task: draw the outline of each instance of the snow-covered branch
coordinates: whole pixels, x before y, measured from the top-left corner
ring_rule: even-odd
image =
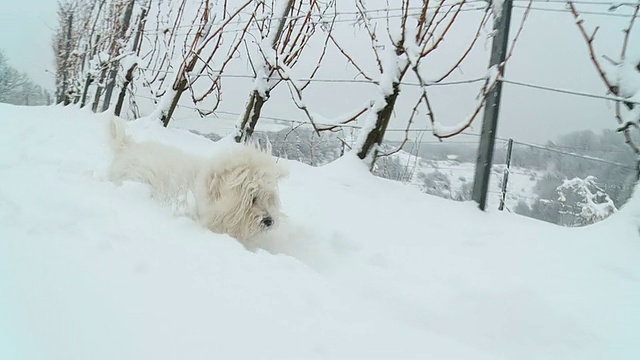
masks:
[[[426,114],[434,129],[434,134],[440,138],[453,137],[468,128],[480,112],[488,93],[495,87],[499,80],[500,68],[492,69],[488,75],[477,106],[473,114],[453,127],[446,127],[438,122],[431,106],[427,92],[429,86],[444,81],[462,64],[478,41],[481,31],[491,12],[490,6],[483,7],[484,14],[470,36],[468,44],[458,56],[454,57],[444,73],[435,77],[426,74],[426,70],[433,55],[460,21],[460,15],[466,6],[477,6],[465,0],[457,1],[442,1],[435,3],[423,2],[419,8],[413,2],[406,0],[401,1],[400,16],[391,16],[387,8],[387,15],[382,21],[376,22],[369,12],[374,3],[363,0],[359,0],[355,3],[358,14],[358,24],[363,30],[371,45],[371,61],[379,71],[376,75],[369,74],[364,70],[373,68],[357,62],[355,56],[336,39],[330,39],[350,65],[354,67],[363,78],[370,79],[377,89],[371,101],[371,106],[365,115],[362,130],[353,148],[356,154],[371,165],[377,156],[377,148],[381,145],[397,99],[400,94],[400,86],[407,73],[415,75],[419,82],[421,89],[407,125],[406,135],[423,103],[427,109]]]
[[[308,83],[298,87],[298,83],[292,76],[292,69],[298,62],[315,31],[316,27],[325,22],[324,18],[328,16],[335,18],[335,13],[328,14],[327,9],[336,5],[325,5],[317,0],[306,1],[298,0],[271,0],[271,6],[265,6],[264,2],[256,10],[253,16],[254,22],[260,33],[260,38],[255,41],[254,55],[251,60],[255,75],[254,82],[248,96],[244,111],[238,118],[235,128],[234,139],[239,142],[250,139],[261,114],[262,108],[269,97],[272,90],[283,81],[289,82],[292,98],[295,103],[307,116],[313,122],[311,112],[303,101],[302,92]],[[324,49],[310,75],[310,80],[315,76],[325,55]],[[327,37],[325,44],[329,41]]]
[[[619,61],[611,61],[612,57],[602,53],[603,58],[609,59],[612,63],[613,68],[608,71],[600,60],[594,43],[599,26],[596,27],[590,36],[587,31],[585,24],[575,3],[570,0],[568,5],[577,27],[587,46],[590,58],[601,79],[610,93],[626,100],[617,101],[615,107],[615,118],[619,124],[618,131],[622,133],[626,144],[640,157],[640,147],[635,143],[631,134],[631,130],[640,128],[640,106],[636,106],[640,98],[640,54],[634,54],[630,56],[628,52],[629,44],[636,20],[640,12],[640,1],[633,3],[624,4],[633,8],[633,12],[628,25],[623,31],[623,37],[620,52]],[[623,5],[612,5],[613,10]]]

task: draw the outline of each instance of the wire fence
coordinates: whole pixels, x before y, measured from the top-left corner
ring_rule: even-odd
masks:
[[[606,143],[603,138],[597,138],[587,146],[563,146],[535,144],[513,141],[510,157],[508,153],[509,139],[497,138],[489,190],[489,209],[499,209],[504,200],[504,210],[564,226],[581,226],[589,224],[604,218],[585,213],[584,208],[587,200],[581,189],[563,189],[563,184],[574,178],[589,188],[594,197],[591,201],[601,205],[611,204],[612,211],[619,209],[631,196],[637,176],[634,153],[622,143]],[[475,159],[479,141],[470,140],[453,143],[426,142],[411,144],[407,151],[392,158],[380,160],[377,175],[417,186],[425,193],[457,201],[470,201],[475,170]]]
[[[584,225],[594,219],[585,219],[580,212],[582,199],[578,196],[567,196],[560,188],[567,180],[592,178],[593,193],[602,194],[618,209],[629,199],[636,177],[635,159],[630,149],[620,142],[621,147],[603,147],[591,148],[575,145],[534,144],[517,141],[497,138],[489,194],[489,206],[496,209],[500,206],[509,211],[566,226]],[[443,143],[428,137],[433,129],[423,126],[410,128],[387,128],[386,133],[412,133],[412,138],[399,153],[379,159],[375,171],[377,175],[415,185],[424,192],[454,200],[467,201],[471,199],[479,134],[463,133],[454,141]],[[309,120],[263,115],[258,125],[256,136],[270,142],[276,155],[314,165],[323,165],[343,155],[354,142],[362,125],[354,122],[348,124],[315,122],[314,125],[335,127],[335,131],[316,134]],[[609,95],[603,95],[519,81],[515,79],[500,78],[504,84],[566,95],[640,105],[640,102]],[[634,3],[577,0],[571,2],[589,8],[580,14],[631,18],[635,16],[619,9],[638,5]],[[358,12],[343,12],[335,15],[334,23],[358,23],[364,15],[369,19],[401,18],[405,9],[389,8]],[[515,9],[529,9],[534,12],[555,12],[570,13],[565,0],[533,0],[513,0]],[[461,80],[420,83],[401,81],[400,86],[419,87],[467,85],[488,81],[486,76]],[[312,77],[295,79],[296,82],[336,83],[341,85],[358,84],[379,85],[375,79],[345,79]],[[213,82],[222,79],[255,79],[255,75],[211,72],[187,75],[191,78],[208,76]],[[484,0],[472,0],[464,2],[452,2],[446,6],[464,6],[464,11],[475,12],[486,11],[487,5]],[[145,75],[160,74],[163,79],[176,70],[148,65],[136,68]],[[218,108],[212,116],[232,121],[241,116],[235,109]],[[177,107],[204,113],[212,112],[201,105],[186,104],[184,100]],[[388,141],[381,153],[393,152],[400,142]],[[156,103],[161,99],[136,93],[134,97]],[[189,29],[203,25],[195,23],[173,27]],[[224,32],[245,32],[245,27],[231,28]],[[215,140],[219,135],[206,131],[205,135]],[[144,35],[155,35],[155,30],[145,30]],[[264,124],[277,125],[260,129]],[[166,30],[157,28],[160,33]],[[176,33],[172,35],[190,35]]]
[[[610,201],[617,210],[625,204],[632,194],[637,174],[634,154],[620,139],[614,136],[607,141],[597,137],[592,142],[576,145],[535,144],[512,140],[511,157],[508,152],[509,139],[496,138],[494,161],[490,181],[488,206],[495,211],[504,200],[504,210],[526,216],[564,226],[583,226],[601,219],[584,216],[581,204],[587,200],[576,191],[566,192],[559,189],[567,180],[576,179],[584,180],[593,177],[592,192],[601,195],[595,202]],[[430,137],[430,129],[411,129],[413,135],[400,152],[379,158],[374,169],[374,175],[413,185],[425,193],[457,201],[470,201],[474,181],[476,154],[479,143],[479,134],[463,133],[455,141],[441,142]],[[341,128],[336,132],[325,132],[318,134],[304,121],[273,117],[272,122],[280,127],[258,129],[253,136],[261,142],[269,142],[276,156],[302,162],[314,166],[321,166],[341,157],[355,141],[360,129],[356,124]],[[396,149],[400,142],[389,140],[381,150],[382,154]],[[236,119],[237,113],[223,112],[230,121]],[[392,132],[406,129],[390,128],[389,138],[394,139]],[[202,134],[214,140],[221,138],[213,134]]]
[[[488,204],[490,209],[498,209],[504,200],[504,210],[564,226],[580,226],[592,223],[595,219],[584,219],[580,205],[582,199],[573,195],[561,202],[562,193],[558,189],[565,181],[576,178],[585,179],[591,176],[595,178],[595,192],[601,191],[619,209],[631,196],[636,179],[635,156],[618,135],[613,137],[614,143],[601,144],[595,143],[576,145],[537,144],[513,141],[510,166],[507,171],[508,139],[496,138],[493,170],[491,175]],[[414,185],[426,193],[457,201],[470,201],[473,186],[476,156],[480,135],[472,133],[462,133],[453,141],[441,142],[431,137],[432,129],[427,127],[408,129],[412,135],[401,151],[391,156],[378,159],[374,173],[379,176]],[[324,165],[342,156],[356,140],[361,125],[352,123],[339,125],[336,131],[317,134],[309,121],[273,116],[262,116],[255,135],[258,140],[270,142],[276,156],[302,162],[314,166]],[[241,113],[217,109],[214,116],[231,124],[223,132],[229,133]],[[400,145],[399,141],[389,140],[381,150],[383,154],[394,150]],[[399,138],[392,134],[405,133],[407,128],[387,128],[388,139]],[[205,136],[217,141],[221,136],[204,132]],[[193,110],[194,106],[178,105]]]
[[[496,138],[494,162],[489,191],[489,208],[497,209],[504,200],[504,210],[566,226],[584,225],[589,222],[580,216],[579,199],[573,199],[571,203],[560,201],[561,194],[558,189],[565,181],[576,178],[585,179],[592,175],[596,180],[595,186],[609,198],[618,210],[630,198],[636,178],[635,156],[618,136],[615,143],[599,146],[591,144],[581,146],[541,144],[513,141],[510,169],[506,172],[507,146],[509,139]],[[392,156],[379,158],[375,172],[379,176],[416,185],[424,192],[454,200],[467,201],[471,198],[479,134],[464,132],[454,141],[442,142],[429,137],[432,131],[430,127],[400,128],[387,128],[388,138],[394,139],[394,133],[408,132],[413,135],[402,151]],[[355,123],[337,124],[335,132],[315,133],[309,121],[275,116],[261,116],[260,125],[268,125],[266,130],[258,128],[257,136],[271,143],[275,155],[316,166],[325,164],[342,156],[354,142],[362,125]],[[216,110],[214,116],[234,123],[241,114],[236,111]],[[601,96],[540,87],[542,91],[560,90],[563,94],[611,100],[611,96]],[[399,142],[387,141],[387,145],[380,153],[390,152],[399,146]],[[193,110],[197,107],[186,105],[178,106]],[[204,134],[216,140],[216,135]],[[154,98],[140,96],[149,100],[159,100]],[[334,125],[318,123],[323,126]]]

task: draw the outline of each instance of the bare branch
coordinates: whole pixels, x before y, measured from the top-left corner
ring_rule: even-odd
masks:
[[[434,118],[431,118],[434,136],[439,139],[444,139],[453,137],[460,134],[469,128],[485,105],[487,96],[495,89],[500,80],[500,74],[497,74],[496,79],[491,79],[487,78],[486,82],[481,90],[480,97],[474,110],[465,120],[462,124],[456,126],[455,129],[442,133],[439,132]]]
[[[418,43],[423,35],[423,30],[426,28],[424,27],[426,20],[427,11],[429,4],[429,0],[425,0],[421,9],[420,16],[418,22],[418,30],[416,33],[415,42]]]
[[[330,35],[333,30],[333,29],[335,22],[335,14],[334,16],[328,30],[328,34],[325,39],[323,46],[323,49],[315,67],[311,73],[309,77],[309,79],[300,89],[304,91],[306,87],[310,84],[311,84],[311,79],[314,79],[315,76],[319,70],[322,63],[327,52],[327,50],[328,46],[327,46],[330,39]]]
[[[241,12],[253,2],[253,0],[248,0],[235,10],[223,23],[219,25],[217,29],[204,40],[200,46],[199,50],[200,50],[206,47],[210,41],[218,36],[232,20],[236,18]]]
[[[335,39],[332,34],[329,34],[329,38],[336,47],[353,67],[357,70],[359,74],[363,76],[366,79],[370,81],[374,81],[374,79],[370,76],[365,73],[357,64],[349,54],[339,45]]]
[[[625,61],[624,60],[626,56],[626,52],[628,45],[629,39],[636,19],[640,10],[640,1],[638,1],[634,9],[633,15],[630,20],[629,26],[625,29],[623,30],[625,34],[623,41],[623,44],[621,52],[621,61]],[[640,72],[640,64],[638,64],[638,69]]]
[[[383,68],[378,52],[378,43],[377,38],[375,32],[375,28],[373,28],[371,22],[369,18],[362,0],[358,0],[356,3],[357,8],[362,20],[363,25],[369,35],[371,42],[371,44],[378,68],[381,73],[383,72]]]
[[[572,1],[568,1],[569,7],[577,25],[588,47],[589,53],[593,63],[600,77],[610,92],[620,97],[620,89],[607,75],[602,68],[601,64],[597,60],[593,44],[598,28],[597,26],[591,36],[587,36],[586,32],[584,28],[584,23]],[[630,110],[634,110],[637,105],[630,101],[618,100],[615,104],[615,117],[620,126],[617,131],[623,133],[626,143],[636,155],[640,155],[640,148],[634,142],[631,136],[631,128],[639,128],[637,121],[624,121],[622,113],[622,103]],[[640,10],[640,1],[634,4],[624,4],[633,6],[634,10],[633,15],[630,20],[628,27],[623,30],[624,36],[620,54],[620,61],[616,62],[606,55],[602,57],[616,66],[624,66],[628,46],[631,33],[636,19]],[[619,5],[612,5],[611,10],[621,6]],[[637,69],[640,73],[640,64],[638,64]]]
[[[364,114],[370,109],[370,105],[363,107],[362,109],[358,111],[350,117],[334,125],[322,128],[318,128],[319,131],[333,131],[338,128],[342,128],[342,125],[344,125],[352,122],[357,120],[358,118]]]
[[[462,0],[459,4],[455,4],[451,6],[445,15],[442,20],[446,18],[450,10],[457,6],[456,10],[449,22],[447,24],[444,30],[440,35],[431,48],[423,52],[423,56],[426,56],[438,47],[439,45],[444,39],[446,35],[451,28],[453,24],[456,20],[461,11],[463,6],[466,2],[466,0]],[[435,31],[441,22],[439,20],[436,24],[431,32],[432,36],[435,34]],[[425,42],[425,46],[427,44],[429,39],[428,38]]]
[[[516,46],[516,44],[519,38],[524,27],[524,25],[526,21],[531,10],[531,5],[532,7],[533,0],[529,0],[518,29],[512,41],[508,54],[505,59],[505,64],[510,59]],[[595,37],[595,32],[596,32],[598,28],[597,27],[593,34]]]
[[[568,0],[567,3],[581,34],[587,44],[590,56],[591,59],[601,79],[605,84],[609,91],[615,95],[619,95],[619,88],[611,83],[603,69],[600,63],[597,59],[593,46],[593,42],[594,38],[589,36],[586,31],[584,27],[584,22],[581,18],[572,0]],[[595,30],[593,34],[595,37]]]
[[[408,142],[409,136],[409,132],[410,128],[413,123],[413,120],[418,111],[418,109],[425,95],[422,95],[417,101],[413,108],[406,127],[404,132],[404,136],[403,140],[399,146],[395,149],[389,152],[382,154],[378,154],[377,157],[385,157],[390,156],[397,153],[403,149],[404,145]]]
[[[475,34],[471,42],[463,54],[459,58],[457,62],[444,74],[436,80],[434,81],[438,83],[444,80],[450,76],[460,65],[467,57],[475,45],[477,41],[480,37],[480,33],[482,28],[489,16],[490,11],[488,6],[479,24]]]
[[[637,129],[640,129],[640,127],[637,123],[633,122],[628,122],[616,130],[619,132],[622,132],[624,136],[625,140],[625,144],[627,144],[632,150],[636,155],[640,155],[640,147],[637,146],[634,142],[631,136],[631,128],[634,127]]]
[[[303,100],[302,92],[295,84],[290,78],[290,77],[282,73],[281,69],[277,70],[280,75],[281,79],[287,82],[289,90],[296,106],[305,113],[311,124],[315,132],[319,135],[319,130],[315,123],[312,115]]]

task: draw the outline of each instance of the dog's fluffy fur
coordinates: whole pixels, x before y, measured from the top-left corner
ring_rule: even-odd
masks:
[[[195,202],[194,211],[186,212],[204,226],[215,233],[227,233],[249,247],[256,238],[279,223],[281,217],[278,180],[287,175],[286,170],[277,163],[271,155],[250,145],[239,145],[231,147],[230,151],[212,158],[204,158],[186,153],[176,148],[153,141],[135,142],[126,133],[124,120],[115,116],[110,122],[110,142],[115,155],[109,171],[109,179],[116,183],[128,180],[149,184],[152,197],[169,204],[186,203],[190,196]]]

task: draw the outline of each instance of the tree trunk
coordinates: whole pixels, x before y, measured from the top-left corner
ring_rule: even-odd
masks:
[[[257,90],[254,90],[251,95],[251,97],[247,103],[244,114],[243,115],[242,124],[238,133],[235,137],[235,141],[239,143],[243,141],[246,141],[251,138],[258,120],[260,116],[262,107],[267,100],[261,96]]]
[[[111,71],[109,75],[109,79],[106,85],[105,94],[102,111],[106,111],[109,107],[111,103],[111,97],[115,86],[120,62],[116,61],[112,66]],[[130,0],[130,1],[125,10],[124,17],[121,24],[121,31],[119,35],[119,40],[124,40],[129,24],[132,14],[134,4],[134,0]],[[112,57],[118,56],[119,49],[118,44],[118,40],[115,40],[112,45],[113,47],[111,53]]]
[[[383,139],[395,105],[396,100],[400,92],[399,83],[395,82],[393,84],[393,92],[385,98],[386,104],[382,109],[378,111],[376,123],[374,128],[370,130],[361,148],[358,150],[357,155],[360,159],[364,160],[368,158],[370,159],[370,166],[373,167],[377,153],[377,146],[382,144]]]
[[[170,106],[166,112],[163,112],[160,118],[162,122],[164,127],[167,127],[170,120],[176,108],[182,93],[186,90],[187,86],[187,79],[183,77],[178,84],[178,88],[174,90],[176,91],[172,100]]]
[[[86,78],[85,83],[82,94],[80,105],[81,108],[85,107],[86,103],[87,96],[90,85],[93,81],[93,79],[91,75],[89,73]]]
[[[247,141],[253,133],[258,120],[260,116],[262,107],[269,97],[268,91],[263,98],[258,91],[254,90],[249,101],[246,106],[240,126],[236,125],[238,132],[235,137],[235,142]],[[287,18],[293,8],[294,0],[288,0],[277,25],[276,32],[272,38],[271,46],[275,51],[282,34]],[[274,71],[269,65],[269,76],[267,80],[270,79]]]
[[[137,63],[134,63],[132,67],[128,70],[126,75],[125,77],[125,81],[123,84],[118,97],[115,109],[114,111],[115,115],[120,116],[122,108],[128,85],[132,82],[133,78],[133,72],[137,66]]]
[[[99,81],[97,85],[96,91],[94,96],[94,100],[92,106],[92,111],[97,113],[98,109],[99,103],[102,93],[102,89],[103,89],[102,85],[106,76],[106,69],[103,69],[101,73]]]
[[[63,65],[63,78],[62,89],[61,100],[65,105],[69,105],[71,101],[70,100],[67,93],[68,91],[68,76],[69,70],[67,65],[70,54],[71,44],[72,29],[73,17],[73,13],[69,13],[67,28],[67,33],[65,41],[65,53]]]

